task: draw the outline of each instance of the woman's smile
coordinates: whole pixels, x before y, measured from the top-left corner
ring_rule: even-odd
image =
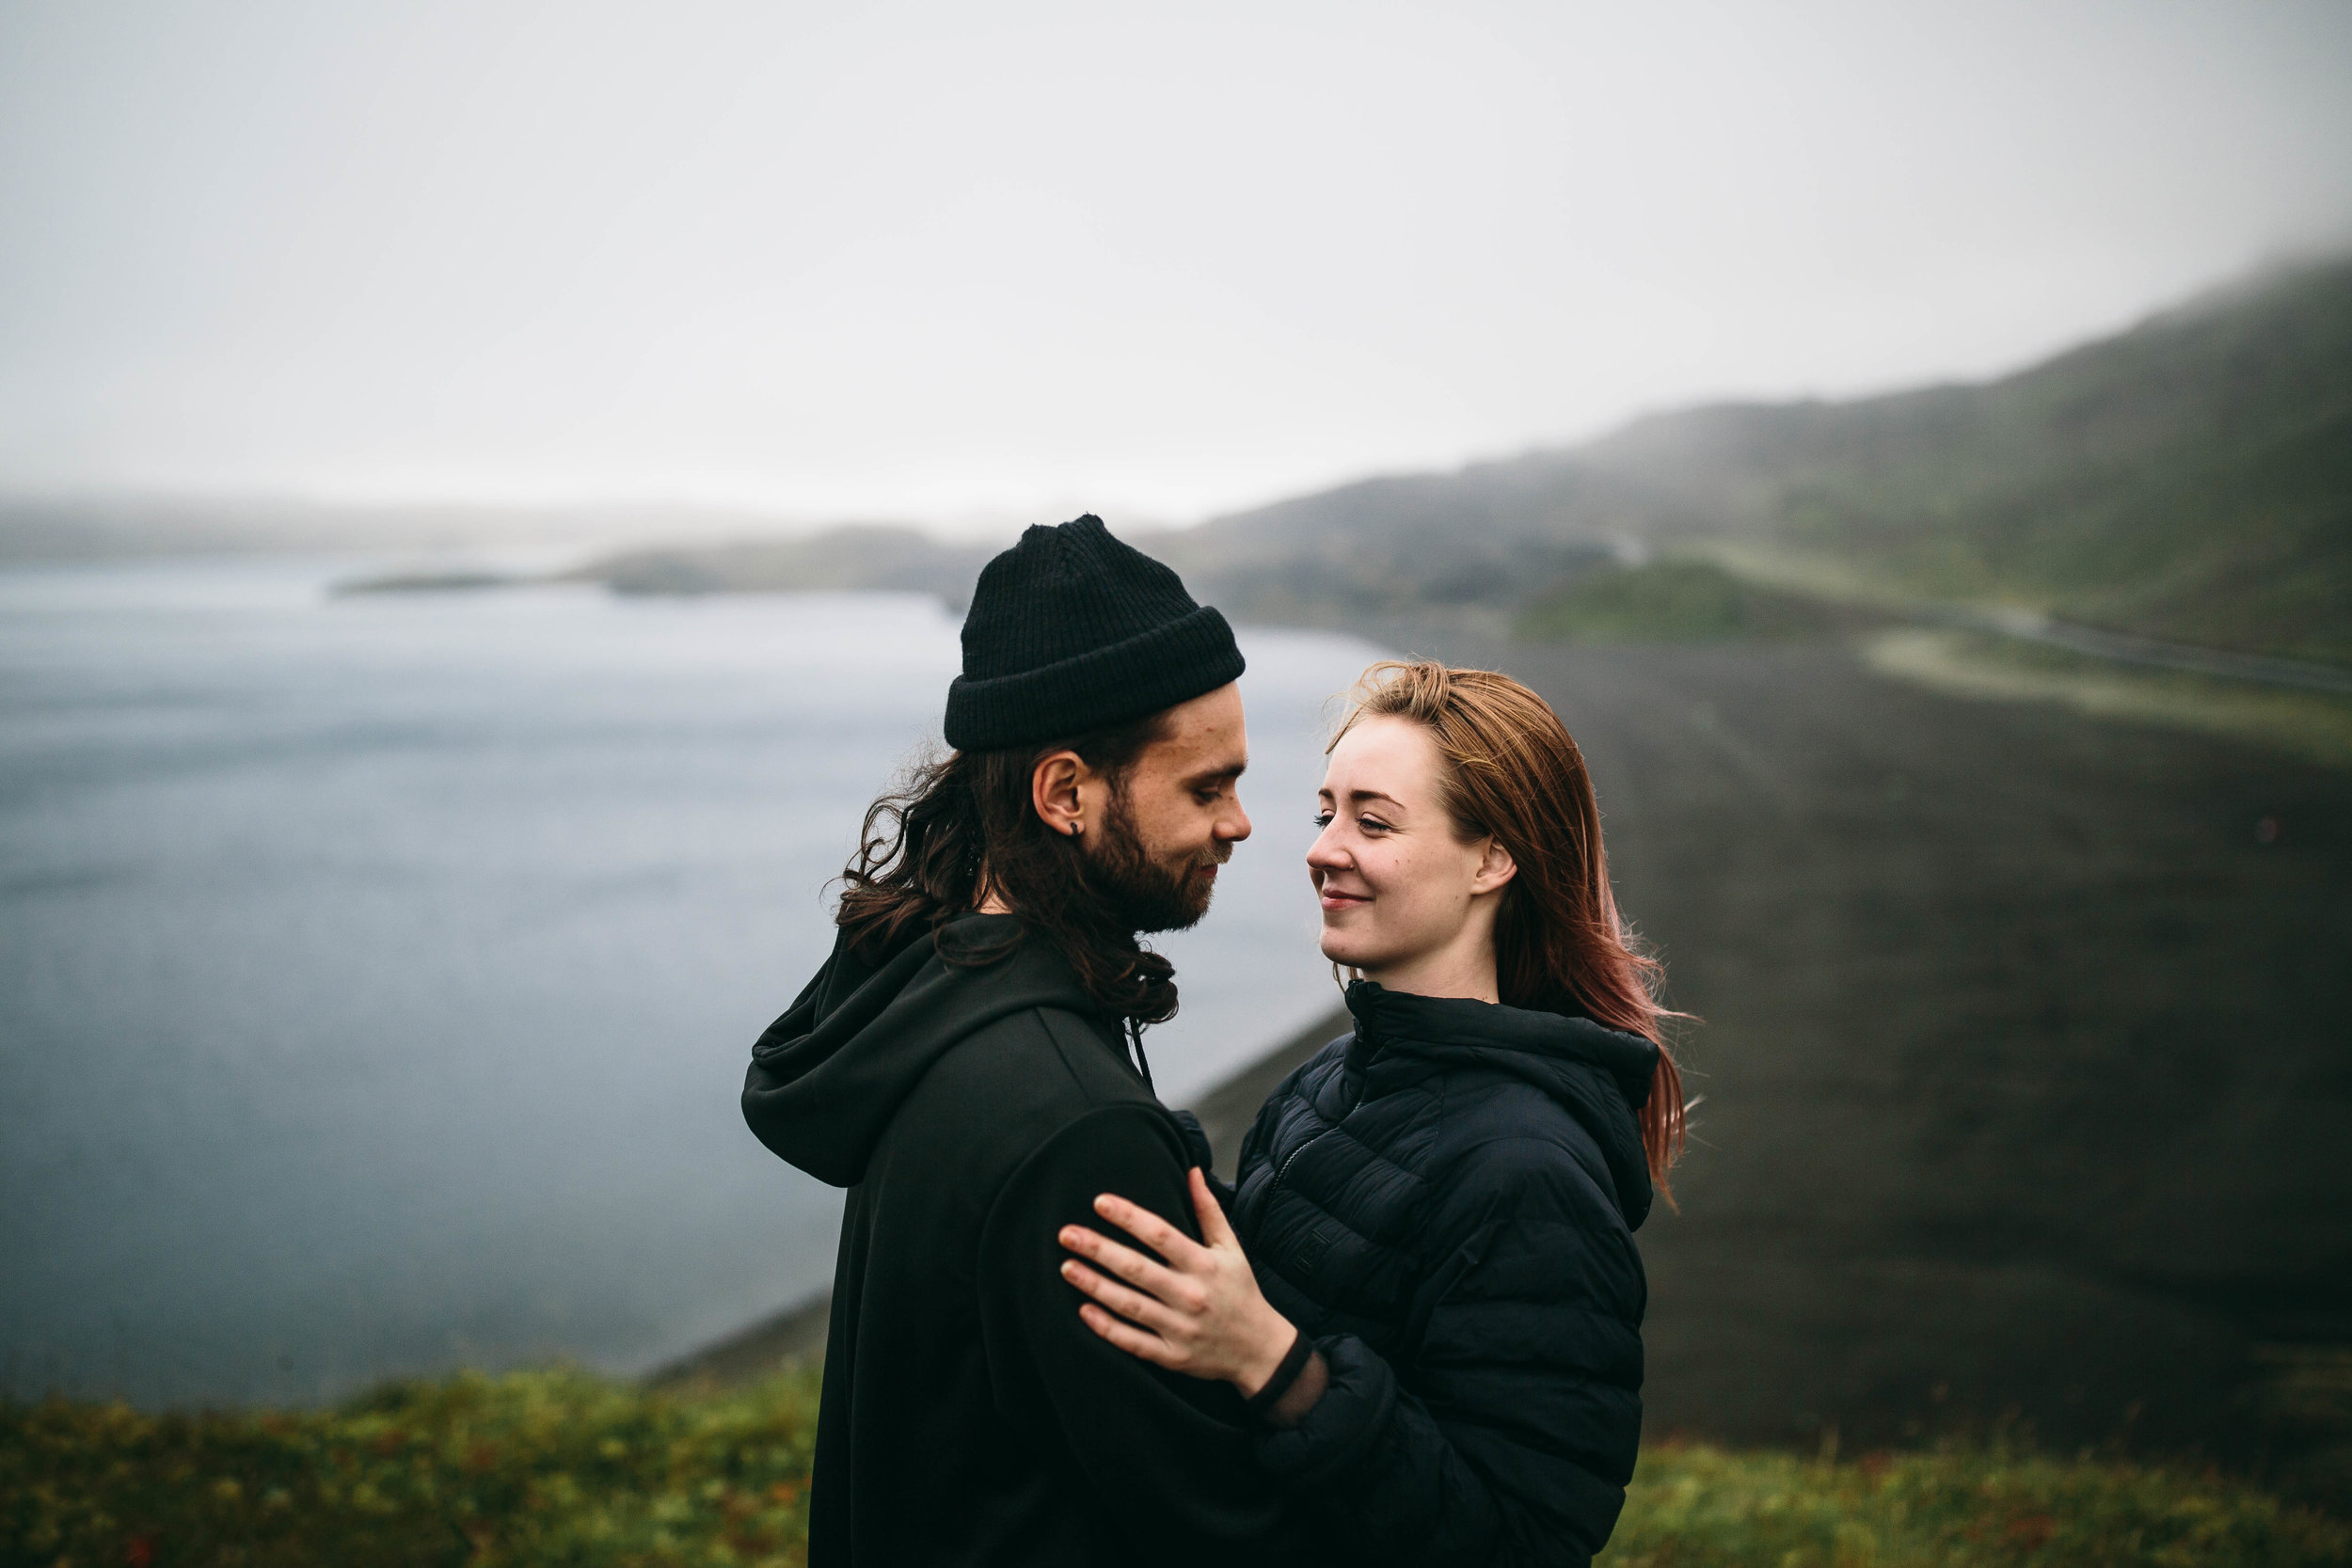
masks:
[[[1356,893],[1326,884],[1319,889],[1320,903],[1327,915],[1368,905],[1373,900],[1370,893]]]

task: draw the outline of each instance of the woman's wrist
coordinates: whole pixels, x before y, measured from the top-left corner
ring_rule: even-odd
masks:
[[[1284,1431],[1298,1428],[1320,1401],[1329,1383],[1328,1365],[1318,1349],[1308,1355],[1298,1373],[1272,1403],[1262,1410],[1259,1419],[1266,1426]]]
[[[1279,1313],[1267,1307],[1263,1322],[1251,1338],[1251,1354],[1231,1382],[1245,1399],[1255,1399],[1281,1369],[1301,1332]]]

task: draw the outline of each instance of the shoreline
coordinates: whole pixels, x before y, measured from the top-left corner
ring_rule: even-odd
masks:
[[[753,1381],[792,1366],[820,1363],[829,1331],[830,1287],[685,1355],[660,1365],[640,1379],[647,1387],[725,1386]],[[1231,1177],[1242,1138],[1263,1102],[1282,1079],[1351,1026],[1343,1008],[1334,1008],[1196,1097],[1189,1106],[1209,1136],[1218,1175]]]

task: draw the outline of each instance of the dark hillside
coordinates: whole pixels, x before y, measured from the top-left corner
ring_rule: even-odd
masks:
[[[1670,1002],[1705,1019],[1685,1032],[1690,1092],[1704,1095],[1677,1214],[1660,1209],[1640,1235],[1651,1279],[1646,1395],[1652,1431],[1778,1441],[1834,1425],[1861,1445],[2013,1418],[2059,1446],[2121,1438],[2279,1465],[2310,1479],[2352,1477],[2352,1169],[2341,1148],[2352,1103],[2342,1022],[2352,1006],[2352,800],[2342,774],[2218,739],[2087,721],[2054,707],[1966,702],[1881,681],[1836,645],[1569,650],[1439,638],[1439,656],[1505,668],[1541,689],[1577,734],[1599,791],[1619,896],[1668,964]]]

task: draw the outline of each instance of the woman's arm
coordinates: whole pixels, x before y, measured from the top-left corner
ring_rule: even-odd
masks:
[[[1126,1545],[1151,1559],[1177,1549],[1236,1564],[1296,1560],[1299,1540],[1295,1507],[1251,1455],[1238,1399],[1223,1388],[1171,1376],[1120,1353],[1073,1320],[1081,1301],[1053,1273],[1061,1255],[1053,1239],[1063,1224],[1089,1214],[1091,1196],[1115,1181],[1167,1216],[1185,1215],[1184,1150],[1157,1109],[1125,1103],[1098,1109],[1056,1133],[1026,1159],[993,1199],[982,1233],[976,1277],[981,1331],[994,1399],[1020,1426],[1059,1433],[1107,1527],[1127,1533]]]
[[[1087,1326],[1110,1343],[1142,1359],[1197,1378],[1229,1383],[1276,1427],[1295,1427],[1319,1397],[1327,1373],[1318,1352],[1295,1359],[1299,1330],[1265,1302],[1243,1250],[1200,1167],[1189,1171],[1190,1195],[1203,1238],[1198,1243],[1159,1215],[1115,1194],[1099,1194],[1092,1205],[1099,1215],[1150,1248],[1157,1259],[1075,1224],[1062,1228],[1060,1243],[1096,1266],[1068,1259],[1060,1265],[1063,1277],[1091,1299],[1079,1308]]]
[[[1291,1429],[1267,1433],[1259,1439],[1260,1462],[1321,1516],[1333,1535],[1367,1560],[1440,1563],[1583,1563],[1609,1538],[1640,1436],[1641,1318],[1645,1291],[1639,1260],[1609,1201],[1586,1175],[1548,1148],[1488,1149],[1493,1159],[1430,1223],[1468,1260],[1429,1312],[1407,1392],[1388,1362],[1359,1338],[1343,1336],[1321,1342],[1326,1386]],[[1089,1317],[1097,1334],[1122,1326],[1166,1356],[1180,1343],[1229,1382],[1252,1356],[1260,1366],[1271,1337],[1228,1281],[1213,1289],[1199,1259],[1171,1243],[1168,1269],[1137,1275],[1179,1297],[1174,1307],[1153,1291],[1151,1304],[1166,1310],[1150,1332]]]

